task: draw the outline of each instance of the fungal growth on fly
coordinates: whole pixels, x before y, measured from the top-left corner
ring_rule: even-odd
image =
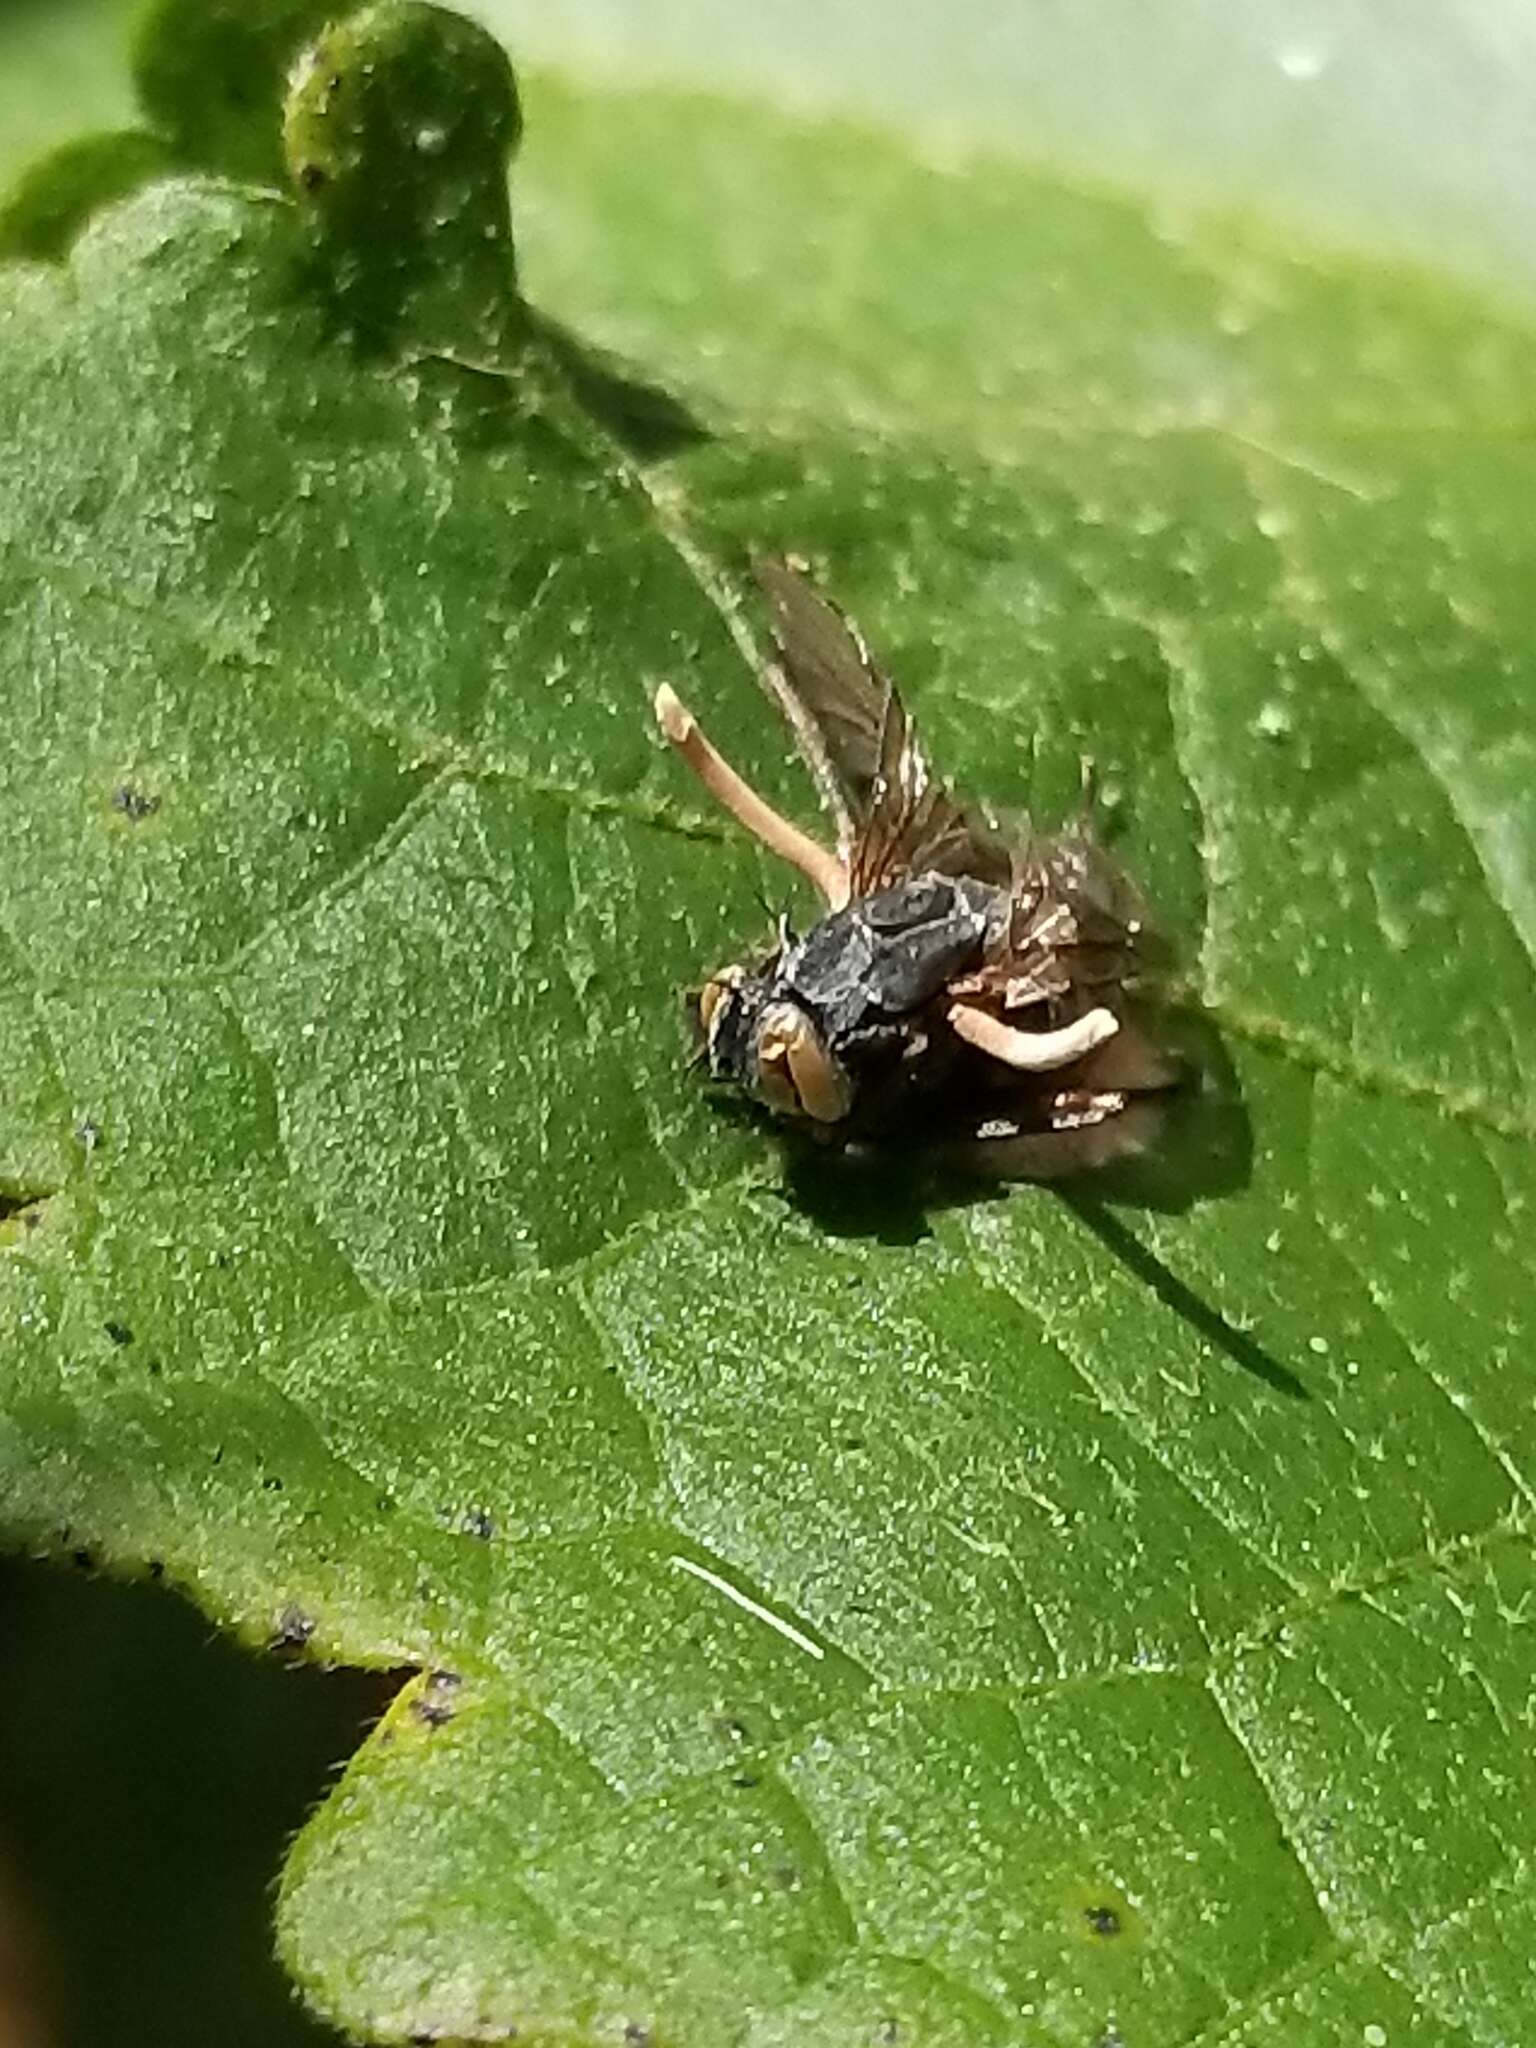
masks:
[[[769,678],[837,833],[833,852],[783,818],[727,764],[668,685],[656,693],[660,729],[714,798],[768,849],[807,876],[825,900],[826,911],[800,935],[784,924],[764,952],[712,974],[695,1001],[708,1071],[820,1141],[863,1152],[913,1145],[1000,1177],[1044,1179],[1092,1168],[1145,1147],[1177,1070],[1137,1021],[1134,997],[1150,976],[1152,952],[1137,892],[1096,842],[1086,819],[1054,836],[1004,835],[992,822],[961,808],[931,772],[901,700],[850,621],[814,590],[795,562],[767,561],[754,572],[776,619],[779,662]]]

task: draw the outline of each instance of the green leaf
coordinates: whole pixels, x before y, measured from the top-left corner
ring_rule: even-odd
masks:
[[[56,148],[20,175],[0,205],[0,256],[50,260],[60,257],[93,214],[175,166],[174,156],[159,138],[135,129],[92,134]]]
[[[349,1662],[420,1667],[291,1854],[279,1902],[283,1952],[313,2002],[362,2038],[1274,2048],[1457,2048],[1519,2039],[1531,1996],[1531,1301],[1521,1212],[1536,1191],[1528,504],[1530,328],[1427,278],[1310,259],[1233,228],[1162,233],[1139,206],[997,161],[937,169],[890,138],[692,99],[529,87],[530,151],[517,179],[527,313],[514,295],[499,174],[516,106],[484,41],[425,9],[373,8],[333,30],[287,107],[291,193],[185,175],[101,214],[62,267],[13,267],[0,302],[3,1123],[3,1521],[13,1540],[159,1565],[231,1628]],[[1123,848],[1184,947],[1206,1082],[1139,1177],[1065,1199],[1027,1188],[926,1211],[902,1190],[785,1172],[761,1131],[715,1112],[684,1062],[678,988],[752,941],[785,883],[697,806],[647,731],[649,687],[673,676],[746,768],[804,814],[808,798],[751,672],[748,549],[807,551],[887,656],[957,780],[1053,820],[1094,756]]]
[[[0,15],[0,179],[8,180],[34,157],[61,143],[73,142],[86,121],[109,127],[133,118],[133,98],[123,61],[124,31],[128,0],[10,0]]]

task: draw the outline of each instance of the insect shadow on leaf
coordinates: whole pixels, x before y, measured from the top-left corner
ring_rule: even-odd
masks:
[[[1303,1400],[1311,1398],[1303,1381],[1248,1333],[1237,1327],[1184,1283],[1094,1194],[1078,1187],[1061,1189],[1060,1198],[1109,1251],[1143,1281],[1159,1299],[1229,1361],[1289,1398]]]
[[[707,430],[683,403],[660,385],[641,378],[619,359],[585,341],[545,314],[531,313],[532,331],[561,369],[582,406],[604,425],[627,454],[641,462],[663,460],[711,438]]]

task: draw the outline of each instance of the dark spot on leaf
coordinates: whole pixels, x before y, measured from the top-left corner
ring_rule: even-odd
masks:
[[[148,1578],[157,1583],[163,1580],[165,1573],[165,1565],[163,1560],[157,1559],[150,1559],[146,1567]]]
[[[133,1331],[123,1323],[115,1321],[108,1321],[103,1325],[105,1333],[114,1345],[125,1346],[133,1342]]]
[[[316,1622],[314,1618],[295,1605],[289,1605],[280,1614],[273,1639],[273,1647],[280,1648],[300,1649],[308,1643],[315,1632]]]
[[[757,1787],[761,1781],[760,1777],[757,1773],[743,1772],[733,1776],[731,1781],[734,1786],[743,1789],[751,1789]]]
[[[139,823],[154,815],[160,809],[161,799],[128,784],[121,784],[112,792],[111,807],[131,823]]]
[[[1103,1937],[1112,1937],[1120,1934],[1122,1925],[1119,1913],[1114,1907],[1102,1904],[1086,1907],[1084,1916],[1092,1932]]]
[[[298,179],[301,186],[306,192],[317,192],[327,183],[327,174],[321,165],[311,162],[306,162],[298,168]]]
[[[900,2036],[900,2022],[894,2017],[886,2017],[877,2026],[876,2037],[882,2048],[895,2048]]]
[[[382,1514],[393,1512],[395,1504],[389,1495],[379,1495],[376,1500],[376,1511]]]
[[[263,1490],[270,1492],[280,1492],[284,1490],[284,1483],[281,1478],[274,1475],[267,1475],[262,1478],[261,1484]]]
[[[464,1532],[480,1540],[489,1540],[494,1534],[494,1523],[492,1517],[482,1509],[477,1509],[466,1511],[461,1523]]]
[[[75,1127],[74,1134],[76,1138],[83,1146],[88,1157],[102,1140],[102,1127],[92,1118],[88,1116],[81,1119]]]
[[[464,1682],[459,1674],[448,1670],[435,1670],[430,1672],[420,1693],[412,1702],[412,1711],[419,1720],[431,1727],[441,1726],[452,1719],[457,1709],[456,1696]]]
[[[83,1571],[93,1571],[96,1567],[96,1559],[94,1554],[89,1548],[77,1548],[71,1554],[71,1562],[74,1567]]]
[[[222,1463],[224,1454],[222,1446],[215,1448],[212,1453],[210,1461],[215,1467]]]
[[[625,2027],[623,2038],[627,2048],[649,2048],[651,2037],[650,2028],[637,2022],[628,2022]]]

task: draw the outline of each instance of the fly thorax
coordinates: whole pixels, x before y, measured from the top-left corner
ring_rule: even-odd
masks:
[[[985,955],[1006,893],[968,879],[925,874],[858,899],[822,920],[786,953],[780,965],[781,986],[815,1013],[834,1048],[856,1034],[912,1016],[933,1001],[951,980],[978,968]]]

